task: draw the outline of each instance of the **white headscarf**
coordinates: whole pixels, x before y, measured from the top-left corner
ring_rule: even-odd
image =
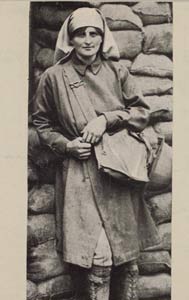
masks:
[[[84,7],[76,10],[66,19],[61,28],[57,40],[55,50],[54,59],[54,63],[58,62],[57,61],[57,54],[60,49],[64,54],[64,58],[67,58],[73,50],[73,46],[70,44],[70,40],[69,31],[72,32],[79,28],[86,27],[95,27],[99,29],[103,32],[102,53],[105,59],[112,58],[119,60],[120,56],[119,51],[116,43],[111,32],[108,27],[105,19],[100,10],[93,8],[88,8]]]

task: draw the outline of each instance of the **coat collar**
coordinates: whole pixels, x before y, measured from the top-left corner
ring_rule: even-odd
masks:
[[[72,59],[73,66],[78,73],[84,76],[86,72],[87,69],[91,70],[94,75],[96,75],[99,71],[101,67],[102,63],[102,61],[100,55],[98,55],[96,59],[91,65],[87,65],[80,60],[79,59],[74,52],[71,59]]]

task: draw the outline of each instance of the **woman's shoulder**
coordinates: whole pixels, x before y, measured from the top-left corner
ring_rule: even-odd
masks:
[[[120,74],[122,78],[122,76],[127,76],[129,74],[129,70],[127,66],[120,60],[118,61],[110,59],[103,59],[103,63],[106,67],[107,66],[115,72]]]
[[[43,73],[45,77],[50,77],[57,76],[61,73],[60,72],[62,73],[63,66],[67,64],[68,62],[69,64],[69,60],[61,60],[59,61],[55,64],[47,68],[44,72],[45,73]]]

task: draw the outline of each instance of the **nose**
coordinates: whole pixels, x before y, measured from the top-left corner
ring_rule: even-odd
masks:
[[[91,43],[91,38],[89,34],[87,34],[86,33],[85,42],[87,45]]]

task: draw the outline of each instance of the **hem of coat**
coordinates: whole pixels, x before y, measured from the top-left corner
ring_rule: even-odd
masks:
[[[133,260],[139,259],[138,258],[140,254],[140,251],[138,250],[135,251],[130,251],[130,252],[125,254],[123,258],[123,255],[122,258],[118,260],[119,259],[113,259],[113,266],[115,266],[116,267],[129,262]]]
[[[155,238],[151,239],[153,238],[146,239],[143,241],[141,243],[140,251],[145,251],[149,248],[156,247],[154,246],[161,245],[161,241],[162,242],[160,238],[158,236],[157,238],[153,239]]]
[[[79,266],[84,268],[89,269],[92,267],[92,262],[90,263],[81,262],[81,259],[77,259],[79,260],[75,259],[73,259],[75,260],[71,259],[63,257],[63,261],[67,263]]]
[[[131,251],[125,255],[120,259],[113,259],[113,263],[112,266],[119,266],[123,264],[127,263],[133,260],[135,260],[139,258],[140,252],[141,251],[137,250],[135,251]],[[92,259],[90,263],[88,263],[81,261],[81,258],[75,259],[69,259],[69,257],[65,257],[63,256],[63,261],[66,263],[67,263],[79,266],[84,268],[89,269],[92,267],[92,261],[93,261]],[[62,254],[63,255],[63,252],[62,251],[58,251]]]

